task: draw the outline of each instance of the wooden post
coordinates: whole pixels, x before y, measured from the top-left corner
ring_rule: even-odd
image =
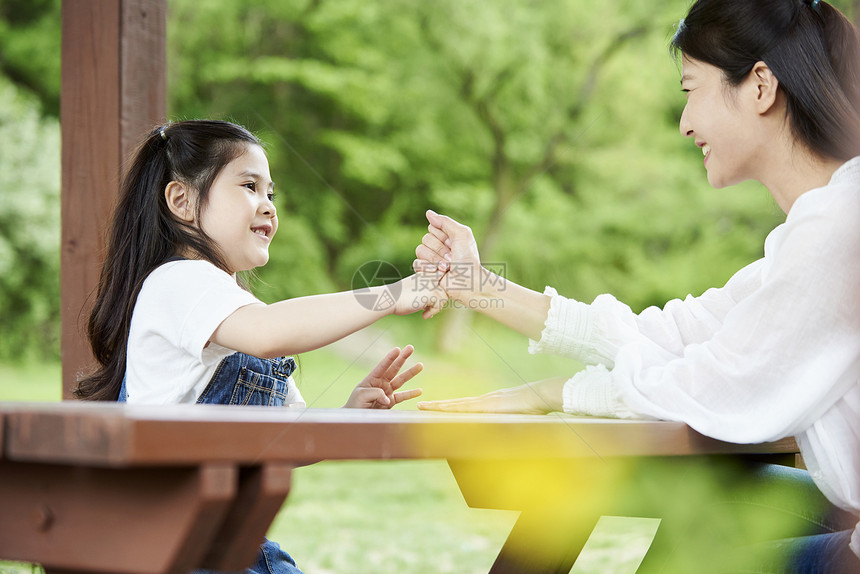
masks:
[[[144,133],[166,118],[166,0],[62,0],[62,70],[61,115],[62,139],[62,235],[61,258],[62,378],[64,399],[72,398],[78,375],[92,367],[93,361],[86,338],[86,324],[97,285],[103,250],[103,240],[116,194],[122,166]]]

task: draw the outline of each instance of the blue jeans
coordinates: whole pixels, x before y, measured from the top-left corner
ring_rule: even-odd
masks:
[[[753,475],[752,482],[761,485],[769,485],[774,489],[781,490],[782,496],[751,496],[750,491],[763,492],[759,490],[742,491],[741,495],[726,502],[731,505],[746,506],[753,510],[743,509],[741,515],[756,513],[767,514],[793,522],[796,536],[779,540],[758,542],[744,547],[745,557],[742,564],[737,564],[736,572],[779,574],[860,574],[860,561],[849,547],[850,540],[857,518],[829,503],[816,486],[807,471],[779,465],[764,465]]]
[[[295,384],[291,377],[292,372],[297,368],[293,358],[263,359],[237,352],[223,359],[219,364],[213,376],[197,401],[198,404],[255,405],[284,406],[289,386]],[[264,539],[254,565],[246,570],[246,574],[302,574],[292,557],[275,542]],[[123,381],[117,402],[126,402],[127,394],[125,379]],[[214,574],[209,570],[197,570],[193,574]]]
[[[261,546],[255,563],[249,568],[245,570],[245,574],[301,574],[294,560],[288,553],[281,549],[278,543],[265,539]],[[207,570],[196,570],[191,574],[220,574],[215,571]]]
[[[860,570],[860,561],[849,547],[850,540],[853,530],[842,530],[844,531],[826,533],[779,541],[774,544],[783,546],[785,554],[789,559],[789,567],[779,572],[795,574],[857,574]]]

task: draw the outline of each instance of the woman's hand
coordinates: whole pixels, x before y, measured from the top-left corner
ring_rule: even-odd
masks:
[[[416,261],[412,264],[416,272],[427,272],[436,269],[446,274],[441,283],[450,298],[467,304],[482,281],[481,275],[484,271],[481,264],[476,241],[470,228],[446,216],[427,210],[426,215],[429,223],[428,232],[422,239],[422,243],[416,248]]]
[[[393,348],[354,389],[344,407],[350,408],[389,409],[401,402],[422,395],[422,389],[414,389],[396,392],[402,386],[423,370],[423,363],[417,363],[402,373],[399,373],[408,357],[412,355],[414,348],[410,344],[403,349]]]
[[[480,396],[436,401],[424,401],[417,403],[418,409],[451,412],[497,413],[543,414],[563,410],[562,391],[564,384],[568,379],[563,377],[534,382],[511,388],[494,391]]]

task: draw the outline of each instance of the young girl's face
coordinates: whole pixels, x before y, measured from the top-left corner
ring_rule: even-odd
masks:
[[[761,134],[756,132],[756,115],[750,107],[748,79],[735,88],[725,84],[723,72],[715,66],[684,56],[682,60],[682,90],[686,93],[687,102],[680,120],[680,130],[683,135],[694,138],[696,145],[702,149],[709,182],[714,188],[721,188],[755,177]]]
[[[244,153],[226,165],[217,176],[210,189],[206,204],[202,208],[199,227],[215,242],[222,253],[231,272],[249,270],[267,263],[269,257],[268,248],[278,226],[275,206],[272,201],[274,196],[268,161],[263,149],[256,145],[248,145]]]

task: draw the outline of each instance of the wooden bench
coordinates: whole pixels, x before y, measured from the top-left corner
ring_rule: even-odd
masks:
[[[626,464],[644,460],[671,460],[680,464],[706,457],[763,457],[790,464],[797,449],[793,439],[765,445],[733,445],[706,438],[680,423],[579,418],[567,416],[459,415],[405,411],[304,410],[189,405],[158,407],[66,402],[49,404],[0,403],[0,509],[0,558],[41,563],[47,572],[186,573],[197,567],[235,571],[251,563],[258,545],[289,492],[291,471],[298,464],[323,459],[447,459],[469,506],[523,511],[490,572],[568,572],[598,517],[611,509],[611,496],[599,496],[628,475]]]

